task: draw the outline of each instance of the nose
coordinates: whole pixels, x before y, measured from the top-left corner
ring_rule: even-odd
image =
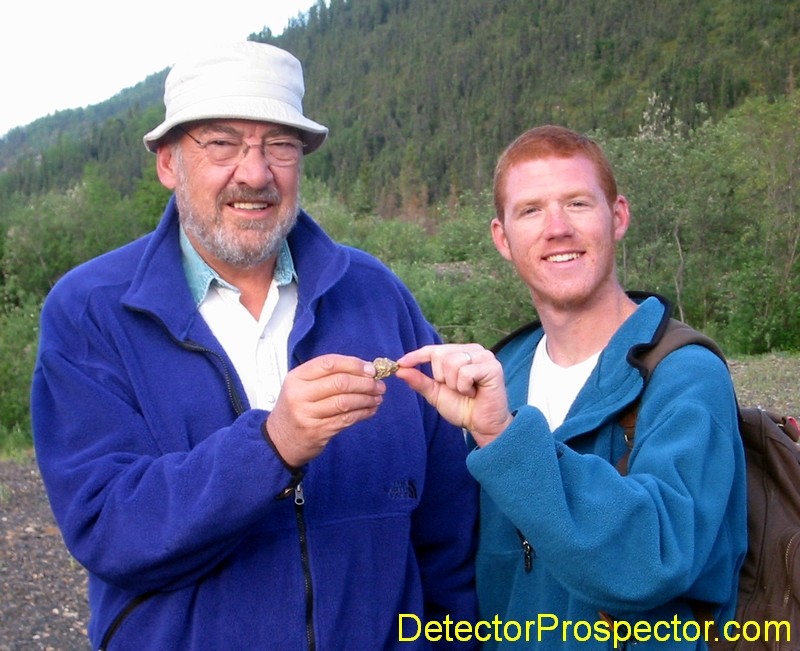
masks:
[[[546,237],[553,238],[563,237],[571,234],[573,229],[566,210],[561,205],[549,207],[545,212],[545,223],[544,232]]]
[[[250,187],[258,189],[266,187],[272,183],[274,179],[274,174],[272,169],[264,154],[263,148],[256,146],[251,146],[247,151],[244,157],[237,165],[234,172],[234,178],[237,182],[245,184]]]

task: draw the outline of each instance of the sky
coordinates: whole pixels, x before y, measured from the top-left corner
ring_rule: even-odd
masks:
[[[179,0],[140,0],[119,2],[103,0],[15,0],[11,11],[7,5],[0,30],[0,86],[3,90],[0,105],[0,138],[14,127],[25,126],[37,119],[65,109],[81,108],[102,102],[172,64],[183,49],[191,49],[203,42],[245,40],[250,34],[269,27],[275,35],[281,34],[289,21],[316,4],[316,0],[221,0],[214,2]]]

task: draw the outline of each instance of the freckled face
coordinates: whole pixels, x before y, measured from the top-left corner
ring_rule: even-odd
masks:
[[[201,147],[184,135],[176,144],[159,147],[157,167],[160,179],[165,186],[174,190],[181,221],[192,243],[213,268],[252,268],[273,257],[277,252],[282,241],[296,222],[299,207],[300,163],[285,168],[269,165],[257,147],[252,147],[237,165],[220,166],[210,162]],[[219,121],[186,129],[202,143],[217,138],[237,138],[251,144],[286,133],[286,126],[247,121]]]
[[[623,237],[629,224],[628,202],[620,195],[611,206],[602,191],[593,162],[583,156],[567,158],[551,157],[521,162],[509,171],[506,181],[503,219],[495,218],[492,223],[492,235],[496,248],[514,267],[529,289],[537,309],[555,308],[561,310],[579,308],[601,300],[618,287],[615,266],[616,242]]]

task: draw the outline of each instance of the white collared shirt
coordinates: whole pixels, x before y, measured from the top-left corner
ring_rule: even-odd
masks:
[[[251,407],[268,410],[273,409],[288,369],[288,341],[297,305],[297,280],[288,246],[284,241],[265,303],[258,320],[240,303],[240,290],[221,279],[202,259],[181,230],[184,271],[201,315],[226,352],[241,380]]]

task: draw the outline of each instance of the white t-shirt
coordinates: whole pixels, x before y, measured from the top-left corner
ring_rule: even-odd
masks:
[[[567,367],[562,367],[553,362],[547,351],[547,339],[545,334],[536,348],[531,367],[528,394],[528,403],[542,411],[552,431],[558,428],[563,422],[572,404],[596,365],[600,352],[577,364]]]

